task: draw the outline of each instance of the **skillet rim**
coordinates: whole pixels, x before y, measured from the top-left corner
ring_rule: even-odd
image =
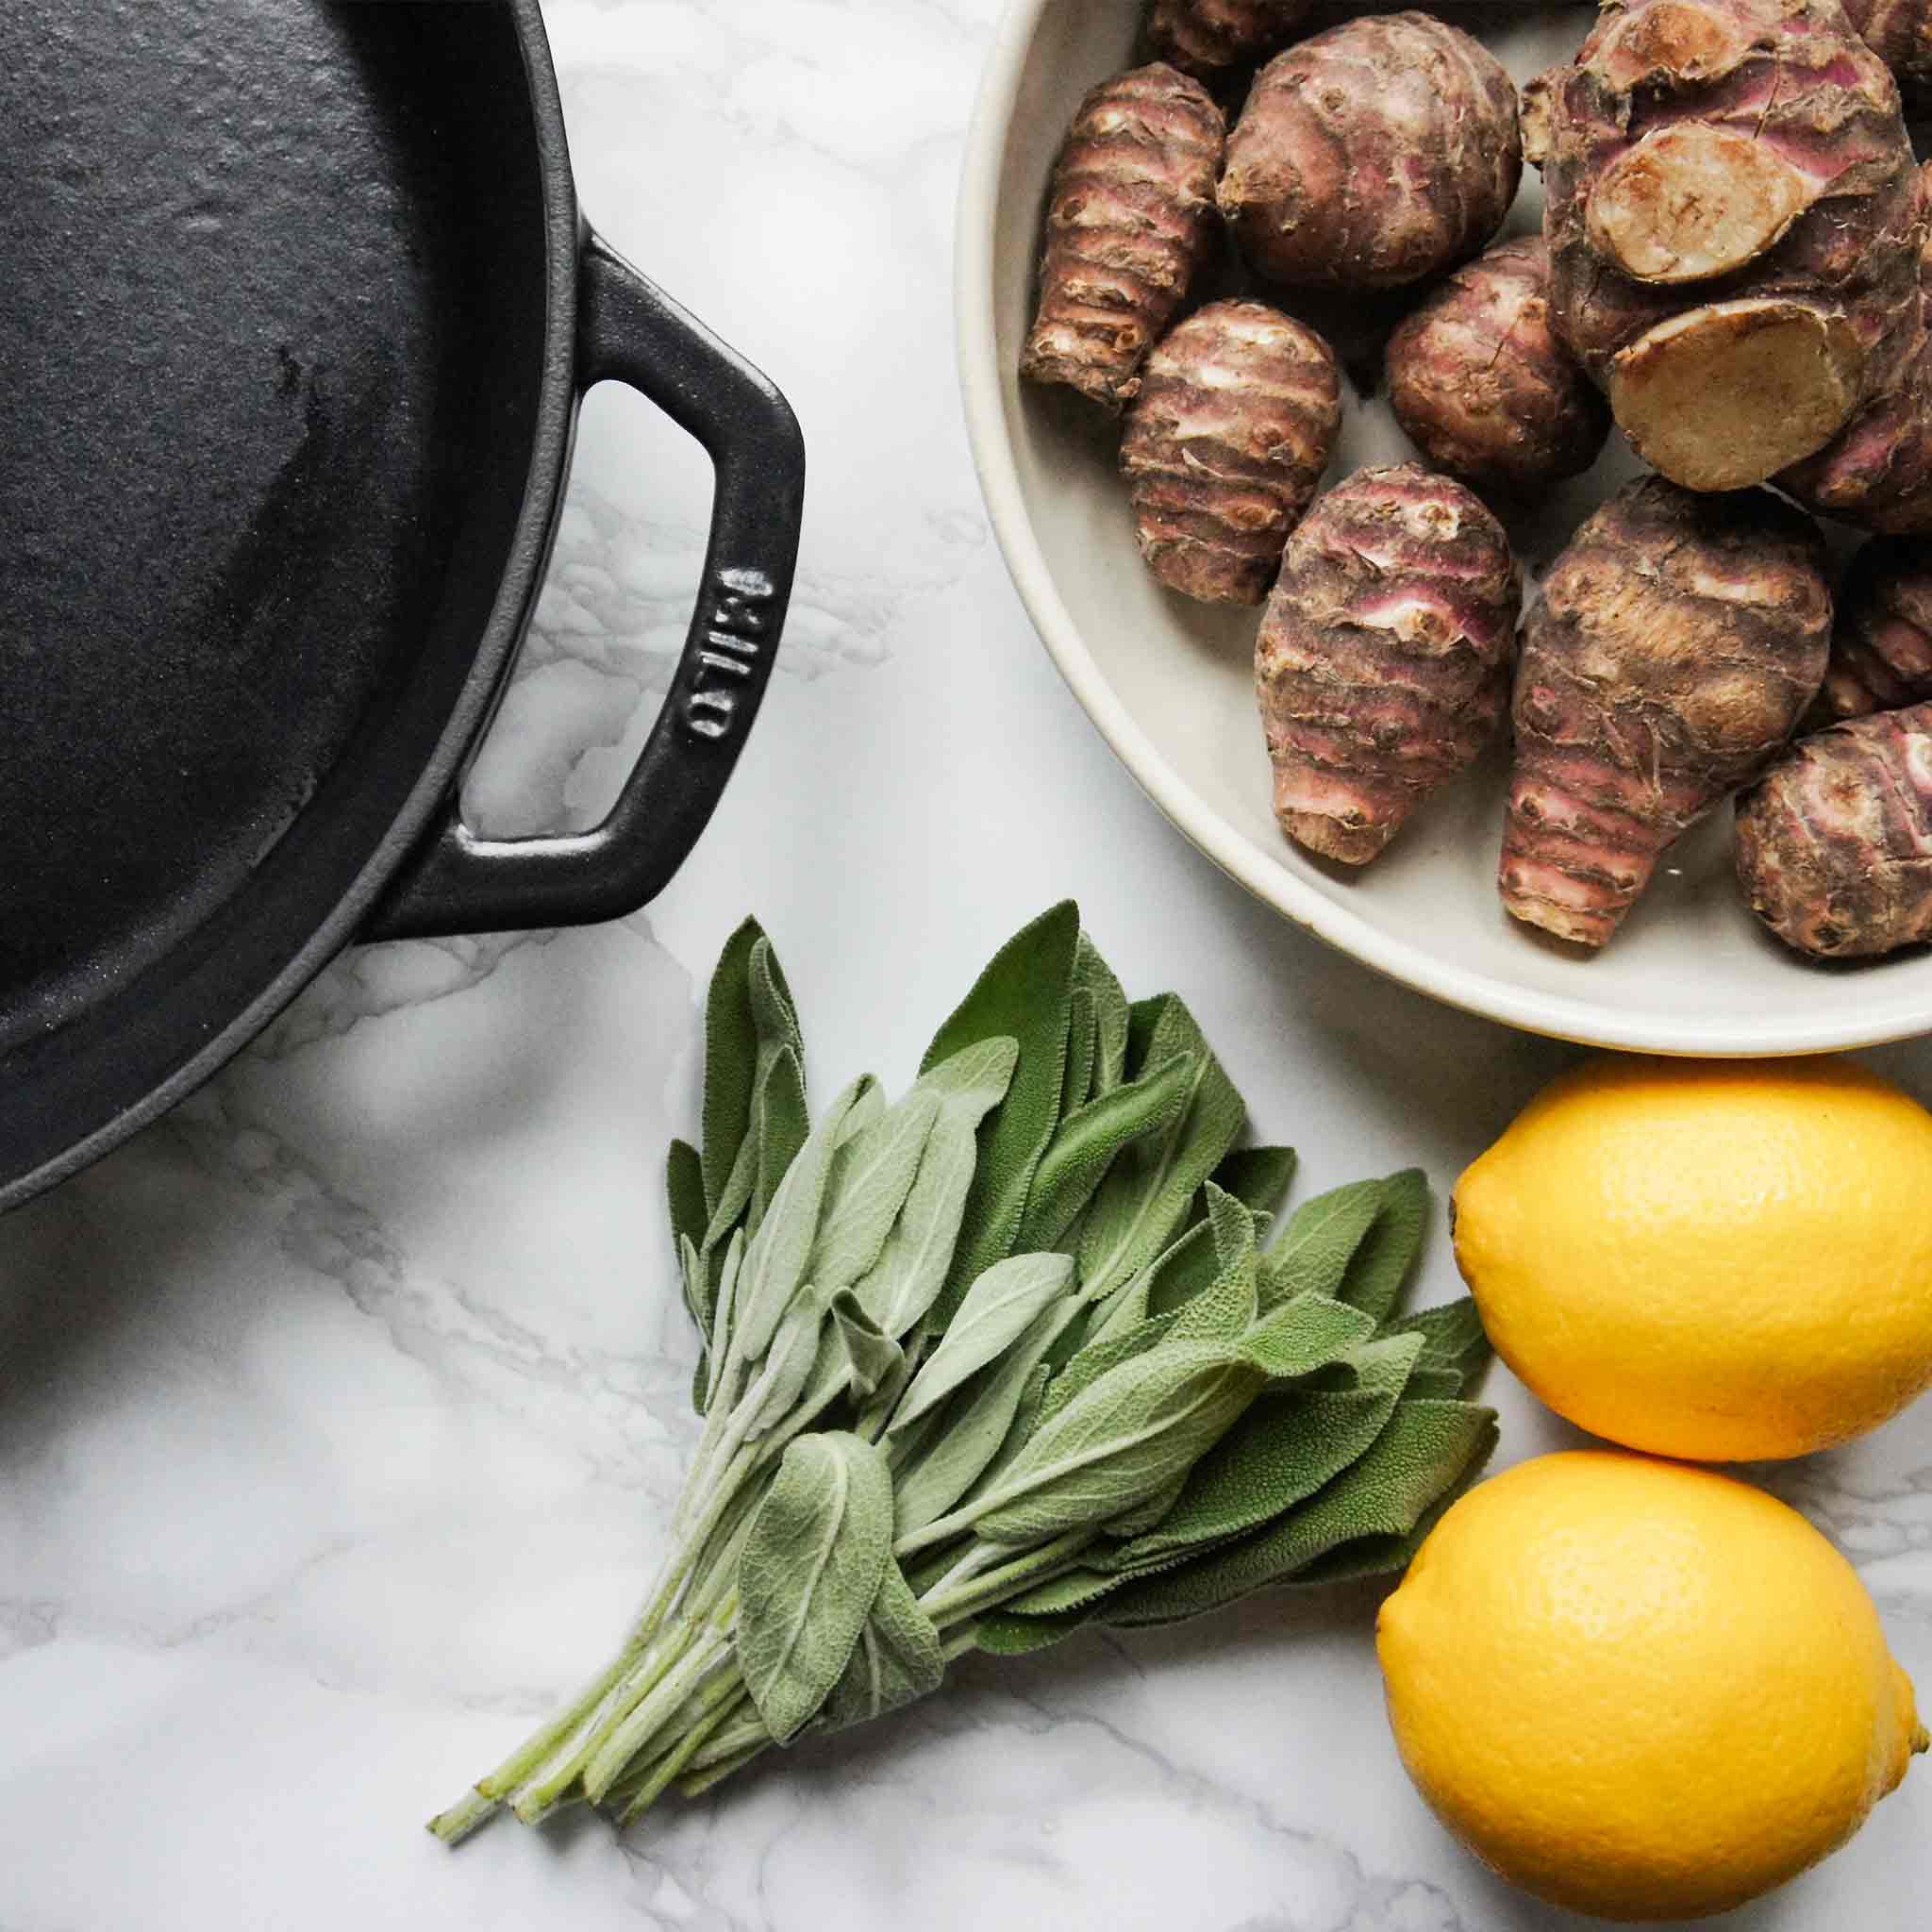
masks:
[[[321,971],[353,942],[368,915],[455,790],[470,755],[480,744],[511,659],[521,644],[545,572],[565,483],[577,408],[575,338],[579,261],[589,231],[576,198],[558,88],[538,0],[502,0],[514,26],[530,106],[544,235],[544,330],[534,428],[523,495],[492,605],[453,708],[402,806],[350,885],[266,985],[155,1084],[92,1130],[37,1165],[0,1179],[0,1215],[95,1162],[196,1091],[264,1029]]]

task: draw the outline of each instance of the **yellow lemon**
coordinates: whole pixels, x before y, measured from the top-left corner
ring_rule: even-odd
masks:
[[[1579,1426],[1636,1448],[1693,1459],[1786,1458],[1858,1436],[1897,1412],[1932,1381],[1932,1114],[1895,1087],[1846,1060],[1707,1062],[1613,1057],[1593,1060],[1551,1085],[1459,1179],[1453,1206],[1456,1254],[1498,1353],[1543,1401]]]
[[[1549,1455],[1480,1484],[1444,1515],[1379,1615],[1377,1638],[1394,1738],[1410,1776],[1443,1822],[1501,1875],[1558,1905],[1619,1921],[1672,1919],[1719,1912],[1775,1887],[1843,1844],[1928,1740],[1915,1715],[1911,1685],[1890,1658],[1876,1612],[1852,1567],[1802,1517],[1757,1489],[1712,1471],[1604,1451]]]

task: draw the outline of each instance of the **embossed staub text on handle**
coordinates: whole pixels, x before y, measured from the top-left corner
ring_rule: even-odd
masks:
[[[770,618],[777,589],[766,573],[754,569],[724,567],[712,574],[705,591],[704,642],[696,654],[691,686],[682,705],[682,722],[692,734],[712,741],[726,739],[741,724],[742,689],[754,676],[772,643]]]

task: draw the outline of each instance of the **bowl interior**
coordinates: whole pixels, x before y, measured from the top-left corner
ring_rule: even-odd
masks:
[[[1132,61],[1139,10],[1111,0],[1024,0],[1010,11],[986,79],[967,161],[960,214],[959,296],[962,368],[970,427],[996,531],[1029,611],[1076,695],[1155,800],[1208,855],[1266,901],[1377,969],[1453,1003],[1533,1029],[1604,1044],[1683,1053],[1786,1053],[1853,1045],[1921,1032],[1932,1024],[1932,956],[1919,951],[1852,970],[1812,967],[1764,935],[1743,903],[1730,866],[1730,809],[1723,808],[1674,849],[1619,936],[1595,958],[1538,936],[1503,914],[1494,888],[1507,755],[1498,751],[1424,807],[1384,856],[1359,875],[1307,858],[1282,839],[1272,819],[1269,768],[1251,685],[1256,612],[1208,608],[1160,589],[1139,562],[1124,490],[1113,470],[1116,428],[1074,396],[1018,383],[1017,356],[1030,316],[1041,213],[1060,135],[1085,90]],[[1352,367],[1341,441],[1328,478],[1416,455],[1374,386],[1380,338],[1399,312],[1268,291],[1267,296],[1325,330]],[[1597,468],[1508,522],[1531,579],[1603,494],[1641,467],[1617,439]],[[1587,27],[1589,8],[1526,15],[1471,10],[1470,19],[1518,80],[1573,54]],[[1541,185],[1530,170],[1506,232],[1534,232],[1541,221]]]

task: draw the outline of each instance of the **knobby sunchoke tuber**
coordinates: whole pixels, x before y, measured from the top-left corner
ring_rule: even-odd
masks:
[[[1526,625],[1514,690],[1515,753],[1498,883],[1506,908],[1516,918],[1584,945],[1600,946],[1612,935],[1670,844],[1724,796],[1753,779],[1783,744],[1816,694],[1825,669],[1831,611],[1823,542],[1808,518],[1765,491],[1704,497],[1649,476],[1623,488],[1584,523],[1552,567]]]
[[[1148,42],[1155,56],[1182,71],[1204,80],[1283,43],[1310,10],[1315,0],[1155,0],[1148,22]]]
[[[1259,605],[1276,575],[1289,534],[1312,500],[1333,452],[1341,419],[1341,379],[1335,354],[1317,333],[1257,301],[1228,301],[1209,305],[1177,325],[1151,353],[1126,423],[1119,460],[1131,484],[1139,546],[1147,565],[1163,583],[1196,599]]]
[[[1391,404],[1404,429],[1436,465],[1479,486],[1522,493],[1578,474],[1596,460],[1611,426],[1608,406],[1549,326],[1548,257],[1541,239],[1524,239],[1498,244],[1457,273],[1397,327],[1388,345],[1387,365]]]
[[[1907,327],[1907,347],[1901,374],[1886,391],[1865,404],[1828,445],[1777,476],[1779,486],[1815,510],[1877,532],[1905,534],[1932,531],[1932,163],[1920,173],[1922,214],[1927,225],[1919,268],[1920,304]]]
[[[1257,73],[1228,143],[1217,196],[1243,255],[1257,273],[1291,284],[1366,290],[1411,284],[1474,255],[1498,229],[1518,188],[1522,158],[1515,91],[1500,62],[1469,34],[1422,13],[1357,19],[1322,32],[1277,56]]]
[[[1847,16],[1861,37],[1892,72],[1907,105],[1920,110],[1932,104],[1932,0],[1843,0]]]
[[[1932,938],[1932,703],[1858,718],[1800,740],[1738,803],[1736,858],[1739,881],[1756,913],[1779,939],[1799,951],[1823,958],[1866,958]]]
[[[1274,810],[1283,831],[1311,851],[1352,865],[1365,864],[1382,851],[1420,801],[1473,760],[1502,721],[1521,592],[1520,577],[1501,524],[1464,485],[1412,465],[1357,472],[1320,499],[1293,534],[1256,644],[1257,690],[1274,776]]]
[[[1853,560],[1836,598],[1829,662],[1817,708],[1827,721],[1842,720],[1932,699],[1932,542],[1879,538],[1868,541]]]
[[[1022,354],[1021,374],[1036,381],[1066,385],[1116,410],[1134,395],[1141,360],[1179,307],[1216,241],[1214,189],[1225,128],[1221,111],[1198,82],[1158,61],[1115,76],[1089,92],[1078,108],[1054,170],[1047,215],[1039,307]]]
[[[1860,406],[1893,387],[1913,346],[1922,219],[1916,173],[1891,78],[1832,0],[1609,0],[1574,63],[1539,77],[1524,93],[1525,149],[1543,169],[1555,327],[1609,395],[1616,418],[1643,458],[1691,489],[1728,490],[1765,479],[1828,443]]]

